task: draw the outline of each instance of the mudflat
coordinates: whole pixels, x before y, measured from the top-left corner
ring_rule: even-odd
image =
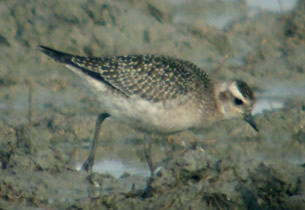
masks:
[[[301,209],[305,209],[305,177],[304,173],[305,153],[305,26],[304,1],[279,1],[269,5],[260,5],[252,1],[182,1],[139,1],[135,0],[95,1],[58,1],[11,0],[0,2],[0,161],[0,209],[7,209]],[[220,122],[196,135],[189,131],[170,136],[147,136],[126,126],[109,121],[103,125],[96,161],[92,174],[77,170],[88,155],[93,134],[96,116],[102,111],[95,94],[80,78],[61,65],[55,63],[39,52],[38,45],[45,45],[73,54],[97,56],[109,56],[133,54],[163,54],[190,61],[202,68],[213,78],[222,80],[236,78],[244,80],[254,88],[257,100],[253,115],[260,131],[256,132],[242,120],[232,120]],[[146,140],[152,143],[152,157],[155,163],[161,163],[154,177],[150,178],[142,146]]]

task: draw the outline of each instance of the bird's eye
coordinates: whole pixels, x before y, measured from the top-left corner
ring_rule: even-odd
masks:
[[[242,105],[243,103],[243,101],[237,98],[234,98],[234,104],[238,106]]]

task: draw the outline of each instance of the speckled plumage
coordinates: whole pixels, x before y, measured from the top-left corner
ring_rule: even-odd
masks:
[[[91,74],[91,76],[102,80],[125,96],[137,95],[144,99],[155,102],[175,98],[180,95],[184,95],[199,88],[202,89],[202,87],[207,88],[211,87],[209,78],[207,74],[192,63],[166,56],[146,55],[135,55],[121,56],[106,58],[75,56],[70,56],[66,55],[64,60],[61,58],[48,54],[56,60],[82,69],[86,73]]]
[[[155,132],[168,134],[190,129],[198,129],[209,126],[214,122],[222,119],[243,116],[246,121],[256,130],[258,130],[251,116],[251,112],[255,98],[252,90],[244,81],[236,80],[225,82],[215,84],[202,69],[189,62],[167,56],[151,55],[136,55],[109,57],[102,58],[94,57],[76,56],[60,52],[47,47],[41,46],[41,51],[48,55],[56,61],[64,64],[74,72],[84,78],[97,91],[99,99],[105,111],[100,120],[97,121],[97,125],[96,134],[93,140],[95,144],[100,126],[98,122],[110,116],[119,121],[141,130],[148,132]],[[94,162],[88,159],[90,167]],[[91,156],[94,157],[94,150]]]

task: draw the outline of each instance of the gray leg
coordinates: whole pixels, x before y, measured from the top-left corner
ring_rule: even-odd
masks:
[[[145,158],[150,170],[151,176],[152,177],[154,177],[155,166],[153,164],[152,153],[151,142],[148,142],[144,143],[144,152]]]
[[[88,172],[92,172],[92,167],[93,167],[96,150],[98,139],[100,131],[101,126],[103,122],[106,118],[110,117],[111,116],[107,113],[102,113],[100,114],[99,114],[96,121],[96,125],[95,130],[93,142],[92,144],[90,153],[87,159],[83,164],[81,169],[86,171]]]

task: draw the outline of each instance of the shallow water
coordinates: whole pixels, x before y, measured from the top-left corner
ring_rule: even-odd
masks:
[[[261,0],[247,0],[247,6],[252,10],[262,10],[274,12],[288,12],[292,10],[296,5],[297,4],[297,0],[267,0],[269,1]]]
[[[93,172],[103,173],[107,173],[111,175],[116,178],[120,178],[123,174],[127,173],[131,175],[135,175],[139,176],[148,177],[150,176],[150,172],[147,165],[145,163],[141,164],[129,163],[124,163],[124,160],[115,160],[111,159],[107,160],[96,160],[93,168]],[[83,162],[78,162],[75,169],[80,170],[81,166]]]

